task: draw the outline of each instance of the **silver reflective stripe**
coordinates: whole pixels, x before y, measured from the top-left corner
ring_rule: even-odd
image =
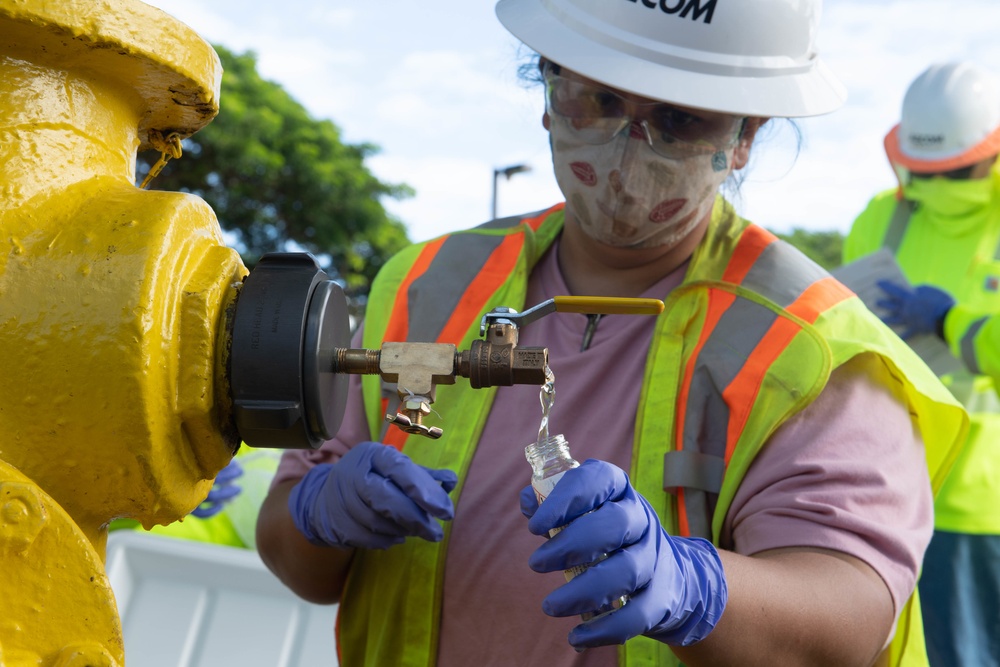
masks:
[[[742,282],[742,286],[767,298],[783,308],[787,307],[797,299],[809,285],[830,275],[826,270],[810,261],[804,261],[800,252],[785,242],[778,241],[772,243],[764,249]],[[789,277],[787,267],[797,265],[798,270]]]
[[[731,384],[743,367],[745,362],[778,317],[776,313],[766,307],[746,299],[738,298],[722,316],[700,352],[691,380],[686,408],[682,450],[672,453],[698,455],[704,461],[717,460],[724,466],[729,424],[729,409],[721,392]],[[705,488],[705,473],[688,467],[670,474],[671,483],[665,482],[664,487],[685,487],[684,499],[690,534],[711,539],[711,520],[723,475],[719,474],[716,488]],[[672,465],[669,453],[665,458],[665,469]],[[690,479],[684,478],[685,472],[694,474]]]
[[[426,271],[411,283],[408,290],[408,317],[409,327],[406,340],[418,342],[435,342],[451,316],[458,307],[467,287],[474,281],[495,249],[505,240],[506,236],[469,233],[459,233],[448,237]]]
[[[907,199],[903,199],[898,202],[883,240],[882,246],[889,249],[895,254],[899,249],[909,221],[915,209],[915,201]]]
[[[675,490],[682,487],[686,493],[693,489],[704,491],[717,494],[721,489],[725,468],[725,462],[724,458],[691,451],[673,451],[666,454],[664,470],[664,488],[670,490]]]
[[[986,322],[989,317],[983,317],[972,324],[963,336],[960,343],[961,357],[966,366],[971,373],[978,375],[982,374],[977,358],[975,350],[974,341],[975,337]]]
[[[732,383],[750,356],[777,318],[777,314],[769,309],[746,299],[737,298],[722,316],[715,329],[703,346],[696,363],[688,392],[682,448],[724,457],[728,430],[729,411],[721,392]]]
[[[721,489],[726,467],[724,458],[705,454],[695,451],[669,451],[664,458],[664,488],[668,491],[675,493],[678,487],[684,487],[684,499],[690,535],[711,539],[711,517],[714,511],[715,500]]]
[[[700,537],[712,541],[711,522],[717,500],[718,494],[685,487],[684,492],[684,501],[688,525],[689,536]]]

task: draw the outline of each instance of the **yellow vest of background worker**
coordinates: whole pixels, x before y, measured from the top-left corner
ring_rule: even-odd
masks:
[[[240,493],[226,503],[222,511],[208,518],[199,518],[192,515],[170,524],[153,526],[148,532],[175,538],[251,549],[256,549],[255,533],[258,514],[280,460],[281,450],[255,449],[243,444],[235,458],[244,471],[233,483],[241,488]],[[136,520],[121,519],[111,523],[110,529],[141,528]]]
[[[966,370],[942,378],[969,411],[971,420],[970,435],[935,502],[935,525],[937,529],[966,534],[1000,534],[1000,487],[990,481],[1000,479],[1000,403],[993,378],[1000,378],[1000,321],[990,316],[1000,313],[1000,171],[994,168],[989,178],[962,182],[915,179],[903,188],[903,197],[915,204],[894,254],[905,275],[912,284],[931,284],[948,292],[957,302],[944,320],[944,336],[954,355],[962,361]],[[897,207],[907,205],[897,198],[897,189],[878,194],[856,220],[844,246],[845,263],[882,249]],[[946,183],[950,192],[961,189],[959,197],[942,196],[936,184]]]

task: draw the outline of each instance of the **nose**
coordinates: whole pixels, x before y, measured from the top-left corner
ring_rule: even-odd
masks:
[[[648,142],[650,141],[648,130],[645,122],[642,121],[632,120],[629,126],[629,138],[644,140]]]

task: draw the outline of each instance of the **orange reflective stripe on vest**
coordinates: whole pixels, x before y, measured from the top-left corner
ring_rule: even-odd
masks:
[[[679,394],[675,448],[666,458],[665,487],[677,493],[678,529],[681,535],[711,537],[712,506],[728,465],[756,401],[765,375],[799,332],[803,324],[769,307],[721,287],[709,287],[705,320],[698,341],[686,365]],[[741,286],[753,283],[753,291],[811,325],[823,312],[853,294],[830,276],[803,262],[784,262],[788,250],[774,235],[752,224],[744,231],[723,274],[723,283]]]

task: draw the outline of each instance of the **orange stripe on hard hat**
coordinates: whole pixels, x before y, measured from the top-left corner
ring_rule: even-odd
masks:
[[[929,160],[910,157],[903,152],[899,137],[900,125],[896,124],[886,136],[884,140],[885,151],[891,164],[901,166],[914,173],[932,173],[945,172],[973,165],[1000,153],[1000,125],[979,143],[960,154],[935,160]]]
[[[767,332],[748,359],[739,373],[723,392],[723,397],[730,410],[725,459],[728,464],[757,396],[762,378],[770,366],[784,351],[801,328],[795,321],[780,317]],[[797,317],[811,324],[824,312],[838,303],[855,295],[851,291],[832,277],[826,277],[811,284],[786,310]]]

